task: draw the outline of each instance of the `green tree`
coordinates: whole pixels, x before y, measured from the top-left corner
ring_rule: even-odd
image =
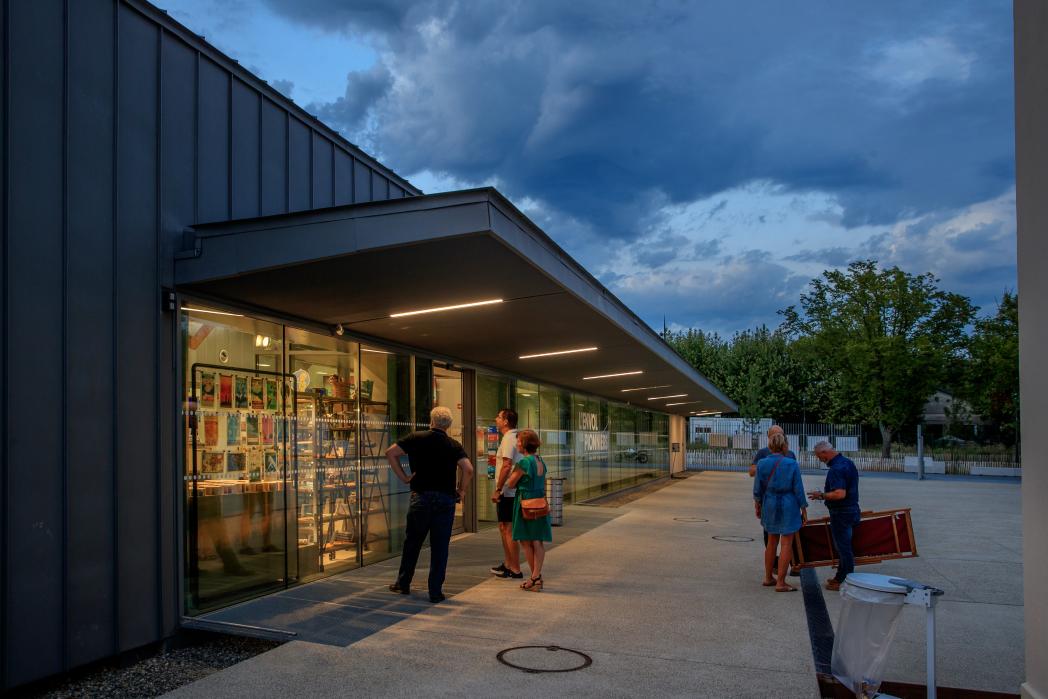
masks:
[[[687,362],[717,386],[724,390],[723,383],[725,376],[725,359],[730,349],[727,343],[716,333],[706,333],[696,328],[680,332],[664,331],[663,335],[668,344]]]
[[[850,412],[862,420],[879,426],[883,441],[882,456],[890,457],[892,437],[900,428],[918,422],[926,400],[938,386],[953,358],[961,354],[967,339],[965,331],[976,311],[966,297],[939,289],[932,274],[911,275],[895,267],[882,270],[874,260],[852,262],[846,271],[830,270],[810,283],[808,293],[801,294],[799,311],[794,305],[784,310],[783,330],[792,336],[805,339],[804,346],[835,378],[833,393],[838,410]]]
[[[1019,375],[1018,298],[1016,294],[1004,293],[995,315],[977,320],[970,340],[968,366],[961,383],[961,396],[974,412],[997,428],[1002,442],[1009,445],[1017,444],[1019,411]]]
[[[739,406],[739,415],[754,420],[764,417],[772,417],[781,420],[801,420],[805,415],[811,419],[822,414],[827,404],[824,381],[807,354],[795,351],[793,342],[782,332],[763,327],[736,333],[728,342],[716,334],[694,329],[676,333],[668,333],[666,339],[683,358],[708,378]]]

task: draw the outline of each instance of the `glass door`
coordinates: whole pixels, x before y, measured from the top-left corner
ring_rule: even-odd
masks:
[[[296,417],[292,431],[297,512],[294,519],[297,562],[302,581],[361,566],[361,544],[363,537],[359,505],[359,468],[358,453],[359,417],[357,377],[359,373],[357,344],[331,337],[288,327],[287,334],[288,371],[296,390]]]
[[[186,613],[197,614],[267,591],[283,588],[298,573],[286,558],[294,516],[294,494],[288,478],[289,450],[286,428],[295,403],[282,364],[282,327],[211,307],[183,307],[181,316],[185,374],[185,570]]]
[[[447,407],[452,412],[452,425],[448,432],[449,436],[464,445],[466,432],[463,422],[463,378],[461,370],[450,368],[445,364],[434,363],[433,368],[434,393],[433,400],[434,407],[440,406]],[[459,533],[465,530],[465,502],[459,502],[456,507],[456,512],[452,532]]]

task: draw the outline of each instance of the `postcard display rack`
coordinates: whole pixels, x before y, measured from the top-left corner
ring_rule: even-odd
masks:
[[[284,502],[284,477],[288,439],[283,405],[286,395],[295,395],[290,377],[279,373],[220,365],[194,364],[191,368],[191,383],[189,399],[189,453],[193,470],[186,476],[188,495],[200,512],[216,513],[224,520],[237,514],[249,516],[259,506],[250,506],[243,498],[262,499],[261,512],[283,511],[289,503]],[[191,538],[191,565],[196,565],[199,542],[195,535]],[[267,545],[272,545],[270,530],[262,533]],[[191,525],[195,531],[198,524],[193,518]],[[269,527],[269,520],[266,516],[264,526]]]
[[[299,467],[298,542],[300,553],[315,547],[318,556],[300,555],[303,575],[324,570],[325,564],[357,562],[357,557],[368,551],[370,544],[389,534],[390,526],[386,495],[380,482],[380,475],[386,475],[384,453],[390,438],[387,403],[360,398],[360,419],[357,418],[357,399],[354,391],[330,396],[323,388],[297,394],[295,445]],[[371,514],[381,514],[386,532],[371,531]],[[310,570],[315,560],[317,569]]]

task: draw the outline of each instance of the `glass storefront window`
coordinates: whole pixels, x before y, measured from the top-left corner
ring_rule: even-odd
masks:
[[[359,492],[357,486],[357,436],[358,346],[334,337],[288,327],[287,332],[288,371],[296,388],[296,407],[293,434],[294,442],[291,490],[296,494],[297,514],[294,521],[297,564],[301,580],[360,566]]]
[[[185,572],[186,607],[193,614],[281,586],[297,572],[289,568],[285,554],[292,539],[294,502],[289,500],[286,486],[289,462],[288,415],[293,409],[283,362],[282,326],[203,306],[183,307],[181,317],[185,374]]]
[[[591,499],[609,491],[608,471],[609,465],[608,415],[606,402],[599,399],[578,394],[572,394],[574,438],[575,472],[575,502]]]
[[[495,415],[506,406],[518,411],[518,427],[538,430],[542,444],[541,452],[553,477],[563,478],[566,503],[586,501],[645,479],[668,474],[668,415],[498,375],[465,372],[445,363],[369,346],[327,333],[317,333],[252,318],[237,312],[187,301],[180,316],[183,345],[185,437],[185,613],[194,614],[400,554],[411,490],[396,479],[383,456],[391,444],[412,430],[428,428],[429,410],[437,404],[451,409],[454,422],[449,434],[464,443],[475,439],[477,471],[472,491],[457,510],[457,529],[495,525],[494,456],[501,438],[495,427]],[[464,396],[464,385],[476,387],[472,396]]]
[[[362,520],[362,554],[365,565],[398,555],[403,547],[405,519],[410,499],[410,488],[398,480],[389,467],[384,453],[394,442],[415,429],[415,413],[412,398],[413,389],[411,357],[377,348],[361,347],[360,422],[361,442],[360,479],[364,501],[361,508]]]
[[[542,442],[541,455],[549,468],[552,478],[564,478],[564,497],[566,503],[574,502],[574,471],[571,396],[566,392],[540,385],[539,392],[540,414],[539,435]]]
[[[496,504],[491,500],[493,494],[497,475],[495,457],[501,438],[495,424],[495,418],[501,409],[511,407],[512,381],[508,378],[478,373],[476,377],[475,426],[476,452],[478,459],[474,481],[476,494],[477,519],[480,526],[494,526],[497,522]]]
[[[514,408],[518,414],[518,428],[536,430],[540,429],[540,409],[539,386],[533,383],[517,381],[515,387],[515,401]]]

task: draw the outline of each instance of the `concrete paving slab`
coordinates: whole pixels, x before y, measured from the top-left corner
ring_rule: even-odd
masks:
[[[174,696],[333,696],[347,693],[388,696],[446,695],[521,696],[540,692],[570,696],[684,696],[807,697],[818,696],[802,595],[762,588],[760,528],[750,505],[752,481],[744,474],[702,472],[603,515],[600,508],[572,507],[567,517],[597,517],[550,551],[544,571],[545,592],[523,593],[514,582],[463,573],[462,581],[476,581],[444,603],[403,612],[402,617],[343,647],[295,641],[179,690]],[[998,533],[1013,545],[1019,528],[981,522],[1018,508],[1018,486],[939,482],[918,484],[921,497],[914,499],[914,482],[870,478],[862,481],[864,508],[912,506],[920,558],[864,568],[871,571],[924,579],[949,590],[940,608],[940,680],[946,685],[1016,692],[1023,676],[1021,607],[999,602],[1014,599],[1015,587],[1005,584],[1017,565],[1006,560],[1007,548],[991,545]],[[358,596],[379,606],[383,599],[360,581],[387,583],[396,560],[351,573],[352,583],[329,582],[308,591],[298,587],[283,594],[335,611],[322,612],[325,624],[346,624],[351,631],[399,613],[402,602],[359,611]],[[531,675],[505,667],[496,660],[497,651],[516,645],[553,645],[578,649],[593,657],[593,666],[576,672]],[[909,608],[889,658],[889,679],[912,682],[923,681],[923,616]],[[494,563],[500,550],[493,533],[485,532],[453,543],[451,565]],[[950,566],[966,553],[955,544],[965,529],[983,534],[973,539],[973,556]],[[980,577],[996,580],[1000,590],[990,595],[974,583]],[[827,592],[830,616],[836,622],[840,599]],[[753,542],[729,543],[711,538],[722,535],[754,538]],[[1008,568],[997,577],[979,565]],[[967,513],[957,514],[956,502],[970,503]],[[822,478],[805,477],[809,488],[817,487]],[[951,558],[935,558],[940,544]],[[680,522],[681,517],[701,518],[709,522]],[[945,489],[940,503],[935,488]],[[823,580],[833,571],[819,570]]]

